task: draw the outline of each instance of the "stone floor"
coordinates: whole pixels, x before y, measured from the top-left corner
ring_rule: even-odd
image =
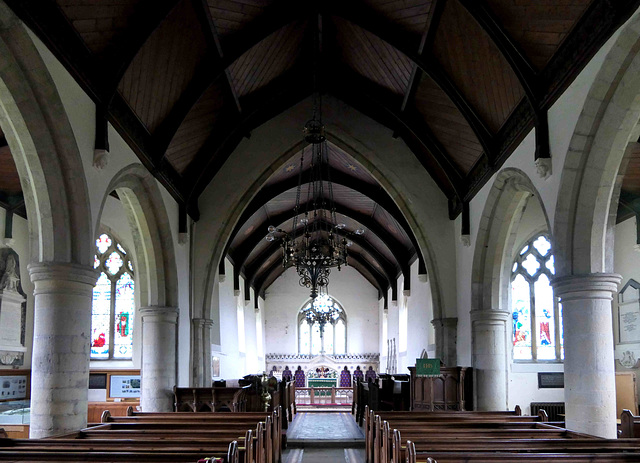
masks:
[[[346,413],[341,412],[331,413],[298,412],[290,426],[287,432],[287,449],[283,454],[283,463],[313,463],[320,462],[324,463],[331,462],[360,463],[364,462],[364,436],[350,412]]]

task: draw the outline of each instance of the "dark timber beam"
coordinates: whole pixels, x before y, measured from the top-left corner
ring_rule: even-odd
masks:
[[[537,111],[539,106],[540,92],[537,73],[524,53],[497,21],[485,0],[458,0],[474,18],[491,39],[510,66],[518,79],[533,108]]]
[[[295,69],[276,79],[266,86],[243,99],[243,113],[229,119],[215,128],[185,172],[184,176],[186,184],[190,186],[189,196],[190,208],[197,208],[197,199],[217,173],[246,134],[310,95],[312,91],[308,74],[299,69]]]
[[[372,233],[380,239],[396,259],[399,268],[402,268],[404,262],[408,262],[412,257],[396,238],[380,224],[369,216],[357,212],[340,205],[336,204],[336,212],[354,220],[362,225],[366,228],[366,233]],[[245,266],[248,258],[253,250],[267,234],[267,224],[262,224],[262,226],[258,226],[236,249],[232,256],[236,268],[240,269]],[[295,214],[294,210],[289,210],[270,218],[270,222],[277,227],[282,224],[292,219]],[[303,204],[300,209],[305,210],[307,204]]]
[[[453,82],[446,74],[437,60],[429,53],[418,54],[416,45],[417,41],[415,35],[408,32],[397,25],[384,16],[378,13],[360,1],[354,0],[348,2],[335,0],[325,0],[322,4],[323,9],[330,13],[343,18],[375,35],[405,55],[433,80],[448,96],[465,118],[476,135],[485,152],[493,156],[493,136],[477,113]]]
[[[313,2],[303,2],[296,0],[284,0],[275,3],[267,8],[265,12],[257,18],[242,31],[234,34],[224,39],[225,51],[222,57],[216,52],[210,52],[203,60],[197,70],[193,79],[185,89],[162,125],[162,131],[158,130],[161,137],[160,146],[168,145],[190,110],[210,86],[225,74],[228,67],[253,47],[272,34],[296,20],[310,13],[309,4]]]
[[[433,0],[431,9],[418,49],[418,53],[421,57],[425,49],[431,49],[435,38],[435,34],[439,24],[444,8],[445,0]],[[420,83],[422,72],[414,62],[412,67],[412,71],[404,96],[400,110],[404,111],[408,102],[412,100]]]
[[[115,94],[122,78],[132,62],[147,41],[181,0],[144,0],[137,5],[134,13],[129,21],[130,26],[121,36],[117,35],[100,57],[100,61],[103,61],[105,80],[103,87],[103,102],[108,103]]]
[[[331,181],[334,185],[341,185],[351,189],[369,198],[380,206],[396,220],[403,229],[412,242],[421,259],[422,257],[415,236],[404,216],[396,204],[384,189],[378,186],[374,186],[357,178],[348,175],[330,166],[328,171]],[[242,214],[229,238],[228,243],[233,242],[243,225],[261,208],[279,195],[297,187],[298,183],[298,173],[296,175],[275,184],[269,187],[262,188],[254,197]],[[308,169],[302,172],[302,178],[309,178],[310,169]],[[307,182],[302,185],[307,185]]]
[[[465,188],[462,175],[450,159],[445,150],[430,130],[418,116],[415,111],[399,112],[398,100],[390,95],[385,97],[382,89],[346,69],[339,73],[340,77],[338,82],[333,82],[332,91],[336,96],[373,119],[392,130],[396,130],[405,138],[412,138],[420,142],[438,165],[443,171],[450,184],[452,190],[458,197],[463,197],[465,193]],[[425,163],[422,155],[414,150],[412,150],[420,162],[435,180],[438,176],[431,171],[431,167]]]
[[[204,34],[207,39],[209,48],[214,48],[217,52],[219,60],[223,60],[224,56],[218,33],[209,8],[208,2],[205,0],[192,0],[197,15],[202,25]],[[235,103],[238,112],[241,114],[242,110],[237,93],[231,79],[228,69],[225,69],[224,74],[230,96]]]
[[[397,263],[393,263],[389,261],[373,246],[361,236],[348,234],[341,230],[337,230],[336,234],[342,239],[350,240],[357,245],[373,259],[379,265],[383,272],[384,276],[390,284],[394,281],[400,269]],[[245,267],[244,271],[244,275],[247,280],[253,281],[262,265],[277,253],[282,253],[280,240],[277,240],[273,242],[252,260],[251,264]],[[299,227],[291,236],[294,240],[302,236],[303,231],[303,227]],[[324,221],[320,224],[327,226],[331,226],[328,222]]]

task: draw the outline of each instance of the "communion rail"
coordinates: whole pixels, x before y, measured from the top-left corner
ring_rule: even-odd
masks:
[[[352,405],[353,401],[353,388],[349,387],[295,387],[295,397],[296,405],[312,405],[333,404]]]

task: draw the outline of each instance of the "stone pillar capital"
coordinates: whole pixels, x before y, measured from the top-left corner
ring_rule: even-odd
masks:
[[[492,310],[474,310],[470,313],[472,324],[498,324],[506,322],[511,316],[511,313],[506,311]]]
[[[613,300],[613,294],[617,292],[619,284],[622,278],[619,274],[605,273],[593,273],[595,274],[575,275],[554,278],[551,282],[556,296],[560,298],[562,303],[574,300],[596,299]]]
[[[139,312],[143,321],[155,321],[162,322],[177,323],[179,310],[177,307],[149,306],[140,308]]]
[[[91,267],[72,263],[44,262],[40,263],[32,263],[27,266],[31,280],[35,286],[34,295],[43,294],[61,293],[66,294],[71,293],[84,295],[87,291],[92,292],[98,278],[99,272]]]
[[[213,320],[204,318],[193,318],[192,320],[192,324],[196,327],[211,327],[213,324]]]

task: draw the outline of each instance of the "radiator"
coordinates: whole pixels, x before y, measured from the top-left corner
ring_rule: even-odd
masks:
[[[549,421],[565,421],[565,402],[533,402],[530,404],[531,410],[530,414],[534,416],[538,414],[539,410],[544,409],[548,415]]]

